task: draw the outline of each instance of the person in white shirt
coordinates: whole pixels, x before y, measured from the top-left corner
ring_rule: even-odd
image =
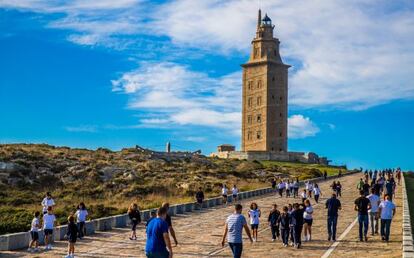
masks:
[[[46,214],[48,210],[48,207],[52,207],[52,209],[55,204],[54,200],[53,200],[50,192],[47,192],[46,195],[47,196],[43,199],[41,204],[43,208],[43,214]]]
[[[55,224],[56,218],[54,214],[52,212],[52,207],[48,207],[47,212],[47,213],[43,215],[43,228],[44,234],[45,250],[51,250],[52,248],[51,241]]]
[[[293,184],[294,194],[294,198],[298,197],[299,187],[299,180],[297,177],[296,180]]]
[[[79,230],[78,235],[79,239],[81,239],[86,235],[86,231],[85,224],[88,214],[88,212],[84,203],[82,202],[81,202],[78,207],[77,212],[76,210],[75,216],[77,221],[77,225]]]
[[[313,208],[309,200],[308,199],[304,201],[305,209],[304,214],[303,212],[304,224],[304,237],[305,242],[311,240],[311,229],[313,221]]]
[[[366,197],[370,200],[371,208],[372,209],[368,210],[369,215],[369,219],[371,226],[371,235],[378,234],[378,221],[379,219],[378,210],[380,202],[380,197],[374,193],[376,193],[376,192],[374,188],[371,189],[371,194]]]
[[[301,194],[302,202],[303,204],[307,198],[307,191],[305,188]]]
[[[322,193],[318,185],[319,184],[315,184],[313,190],[315,202],[318,203],[319,198]]]
[[[312,199],[313,184],[311,182],[307,181],[305,185],[305,187],[308,193],[307,193],[310,199],[311,197]]]
[[[278,185],[279,196],[281,197],[283,196],[283,192],[285,188],[285,184],[282,180]]]
[[[389,241],[391,223],[392,219],[395,214],[396,210],[396,207],[394,203],[390,200],[390,197],[387,193],[384,197],[384,201],[380,202],[378,213],[380,214],[381,218],[381,236],[383,241]]]
[[[232,192],[232,198],[234,203],[237,203],[238,201],[238,193],[239,191],[236,185],[233,185]]]
[[[253,202],[250,206],[250,210],[248,212],[248,217],[250,218],[250,222],[252,231],[253,241],[255,241],[256,242],[258,238],[258,233],[259,219],[261,215],[261,212],[259,208],[258,207],[257,203]]]
[[[38,231],[40,227],[40,223],[39,220],[40,212],[38,211],[36,211],[34,215],[34,217],[31,223],[31,228],[30,232],[31,238],[31,242],[30,240],[28,251],[31,252],[35,252],[39,251],[38,247],[39,241],[38,243],[39,236]],[[33,248],[33,245],[35,245],[35,248]]]
[[[227,205],[228,195],[228,189],[226,185],[224,183],[222,189],[223,204],[226,205]]]
[[[290,186],[289,188],[290,184],[290,182],[288,179],[286,183],[285,182],[286,197],[290,197]]]

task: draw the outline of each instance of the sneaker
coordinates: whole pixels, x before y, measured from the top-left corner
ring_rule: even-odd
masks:
[[[27,250],[27,252],[33,252],[33,249],[29,247]]]
[[[64,257],[65,258],[71,258],[73,257],[69,254]]]
[[[50,243],[48,246],[49,251],[50,250],[52,250],[52,245]]]
[[[49,250],[49,246],[45,246],[44,250],[47,250],[45,251]]]
[[[276,239],[272,238],[272,242],[276,241],[274,240]]]
[[[39,252],[41,250],[38,248],[34,248],[34,252]]]
[[[287,244],[283,244],[284,247],[288,247],[288,245]]]

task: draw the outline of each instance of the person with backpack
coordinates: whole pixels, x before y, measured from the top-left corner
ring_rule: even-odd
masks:
[[[288,211],[288,207],[286,206],[283,207],[283,212],[281,213],[279,218],[278,223],[280,225],[280,229],[282,240],[283,246],[286,247],[288,246],[289,239],[290,229],[291,216]]]
[[[202,209],[204,198],[204,194],[201,187],[199,187],[198,191],[197,191],[195,196],[197,205],[200,210]]]

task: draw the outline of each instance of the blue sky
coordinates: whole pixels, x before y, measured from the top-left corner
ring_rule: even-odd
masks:
[[[247,60],[259,5],[256,1],[162,1],[122,0],[83,1],[1,0],[0,5],[0,143],[28,142],[91,148],[104,147],[115,149],[137,145],[162,150],[166,142],[171,140],[173,150],[201,150],[207,155],[223,142],[240,146],[241,64]],[[414,142],[414,5],[412,1],[289,1],[262,1],[260,6],[273,20],[276,35],[281,41],[281,53],[284,61],[292,66],[289,77],[289,149],[295,151],[313,151],[329,157],[336,164],[347,164],[351,167],[383,168],[400,166],[414,171],[413,146]]]

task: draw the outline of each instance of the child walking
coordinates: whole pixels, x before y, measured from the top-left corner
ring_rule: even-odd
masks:
[[[44,234],[45,250],[51,250],[52,248],[51,242],[53,234],[54,225],[55,225],[56,218],[52,211],[52,206],[49,206],[47,209],[47,213],[43,215],[43,226]]]
[[[278,220],[278,221],[280,225],[281,236],[282,238],[283,246],[286,247],[288,246],[289,237],[290,229],[290,215],[288,212],[288,207],[284,205],[283,210]]]
[[[136,232],[136,228],[137,226],[141,221],[141,216],[140,212],[136,203],[132,203],[129,208],[128,210],[128,214],[131,221],[132,229],[131,235],[129,239],[132,240],[137,240]]]
[[[77,239],[78,232],[78,228],[76,224],[75,223],[75,217],[72,215],[71,214],[68,218],[67,234],[68,244],[68,255],[64,257],[67,258],[73,258],[75,249],[74,247]]]
[[[273,204],[273,207],[268,217],[269,227],[270,225],[272,236],[272,241],[275,241],[277,238],[278,240],[280,235],[279,232],[279,224],[280,212],[277,208],[277,204]]]
[[[258,207],[257,203],[252,202],[250,206],[250,210],[248,212],[248,217],[250,218],[250,222],[252,231],[253,239],[254,242],[257,242],[258,237],[258,233],[259,219],[261,215],[261,212],[259,208]]]
[[[30,233],[31,237],[31,241],[29,245],[28,251],[31,252],[35,252],[39,251],[38,245],[39,243],[38,238],[39,240],[39,236],[38,231],[40,227],[39,217],[40,215],[40,211],[39,213],[38,211],[34,213],[34,217],[31,224],[31,228]],[[36,247],[34,248],[33,249],[33,244]]]

